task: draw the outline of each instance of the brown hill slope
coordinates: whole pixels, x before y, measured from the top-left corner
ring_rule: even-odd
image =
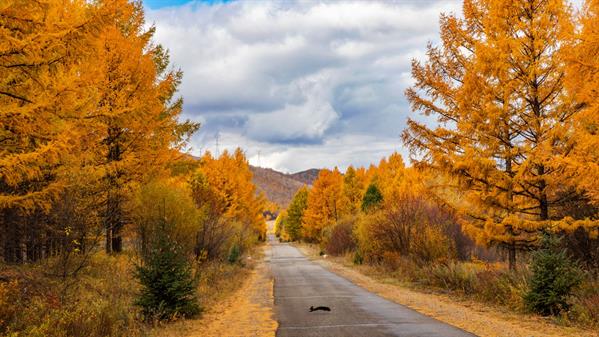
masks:
[[[300,188],[304,185],[311,185],[316,178],[319,170],[313,169],[292,174],[287,174],[276,171],[272,169],[250,166],[253,174],[253,183],[257,186],[258,190],[264,192],[267,198],[282,207],[286,208],[299,188]],[[316,171],[315,176],[313,171]]]
[[[313,185],[313,183],[317,178],[321,170],[317,169],[309,169],[307,170],[295,173],[289,175],[290,177],[303,183],[307,185]]]

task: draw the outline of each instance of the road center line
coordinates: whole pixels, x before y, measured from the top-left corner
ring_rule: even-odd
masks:
[[[293,299],[312,298],[352,298],[357,296],[351,295],[315,295],[313,296],[277,296],[277,299]]]
[[[362,323],[360,324],[347,324],[331,325],[309,326],[299,326],[283,327],[279,326],[278,330],[299,330],[320,329],[343,328],[346,327],[369,327],[390,326],[394,326],[399,324],[387,323]]]

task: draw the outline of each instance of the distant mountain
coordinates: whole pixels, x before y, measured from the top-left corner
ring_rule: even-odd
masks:
[[[300,189],[304,185],[311,185],[318,175],[319,169],[312,169],[292,174],[286,174],[269,168],[265,168],[250,166],[253,176],[253,183],[257,186],[258,190],[264,192],[267,198],[282,207],[286,208],[299,188]]]
[[[289,175],[290,177],[303,183],[307,185],[313,185],[313,183],[317,178],[321,170],[317,169],[309,169],[307,170],[295,173]]]

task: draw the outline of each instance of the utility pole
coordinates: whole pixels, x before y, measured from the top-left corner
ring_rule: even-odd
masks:
[[[218,130],[215,135],[215,140],[216,154],[217,159],[220,155],[219,148],[219,143],[220,133]]]
[[[261,150],[258,150],[258,167],[261,167]]]

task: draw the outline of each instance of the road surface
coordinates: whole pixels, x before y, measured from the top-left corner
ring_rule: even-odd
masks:
[[[294,336],[302,337],[317,336],[359,336],[363,337],[386,336],[474,336],[469,333],[426,316],[408,308],[384,299],[359,287],[306,258],[299,250],[286,243],[279,243],[273,235],[269,235],[271,249],[268,255],[274,280],[275,316],[279,324],[276,335],[281,337]],[[310,306],[327,306],[331,308],[330,312],[317,311],[309,312]]]

